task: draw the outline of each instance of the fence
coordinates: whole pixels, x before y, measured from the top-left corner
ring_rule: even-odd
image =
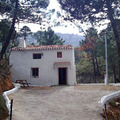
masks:
[[[94,76],[88,75],[85,75],[77,77],[78,84],[79,83],[103,83],[104,81],[104,76]]]

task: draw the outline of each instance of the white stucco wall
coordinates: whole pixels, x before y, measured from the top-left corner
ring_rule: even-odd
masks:
[[[66,50],[41,50],[35,51],[37,50],[31,51],[12,51],[10,57],[10,63],[12,66],[11,70],[12,74],[12,79],[14,83],[16,80],[23,79],[28,80],[29,83],[31,83],[31,85],[44,86],[59,85],[58,74],[58,68],[61,67],[67,67],[67,74],[68,72],[67,79],[67,84],[70,85],[74,85],[76,82],[76,74],[75,70],[74,55],[74,49],[70,49]],[[31,68],[39,68],[39,78],[32,78],[31,75]],[[33,53],[43,53],[43,55],[41,59],[33,59]],[[69,62],[72,64],[70,65],[65,64],[54,66],[54,62]],[[62,52],[62,58],[57,58],[57,52]]]

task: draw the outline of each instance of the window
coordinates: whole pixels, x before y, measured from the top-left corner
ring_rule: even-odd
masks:
[[[33,54],[33,59],[41,59],[42,54],[40,53],[37,53]]]
[[[39,68],[31,68],[31,76],[35,78],[39,76]]]
[[[62,58],[62,52],[57,52],[57,58]]]

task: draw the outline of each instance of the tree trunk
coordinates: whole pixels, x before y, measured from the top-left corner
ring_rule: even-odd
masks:
[[[114,76],[115,84],[117,82],[116,71],[115,63],[114,62],[110,56],[109,59],[111,63]]]
[[[14,14],[11,26],[9,33],[5,42],[2,48],[0,55],[0,60],[4,59],[3,58],[3,54],[4,55],[7,49],[11,39],[12,35],[14,31],[14,28],[16,20],[17,13],[18,5],[18,0],[16,0],[15,9],[14,10]]]
[[[96,55],[95,56],[95,60],[96,64],[97,73],[98,77],[100,75],[98,62]]]
[[[120,37],[117,27],[116,21],[113,17],[114,10],[113,9],[111,4],[111,0],[106,0],[107,5],[108,9],[108,14],[111,24],[111,25],[113,29],[113,31],[115,38],[117,46],[117,50],[119,61],[118,59],[119,69],[119,81],[120,79]]]
[[[119,80],[117,81],[120,81],[120,60],[119,58],[118,65],[119,66],[118,73],[119,75],[118,76]]]
[[[93,51],[92,52],[92,64],[93,64],[94,76],[96,76],[96,72],[95,61]]]

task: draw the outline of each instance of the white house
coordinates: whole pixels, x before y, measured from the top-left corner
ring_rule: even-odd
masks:
[[[42,86],[61,85],[72,85],[76,84],[76,76],[75,67],[74,54],[74,50],[73,46],[69,45],[48,45],[42,46],[44,45],[36,46],[31,46],[33,45],[26,46],[24,40],[20,40],[19,47],[15,47],[11,49],[10,61],[10,65],[12,65],[11,71],[12,75],[12,79],[14,83],[17,80],[27,80],[31,85]]]

